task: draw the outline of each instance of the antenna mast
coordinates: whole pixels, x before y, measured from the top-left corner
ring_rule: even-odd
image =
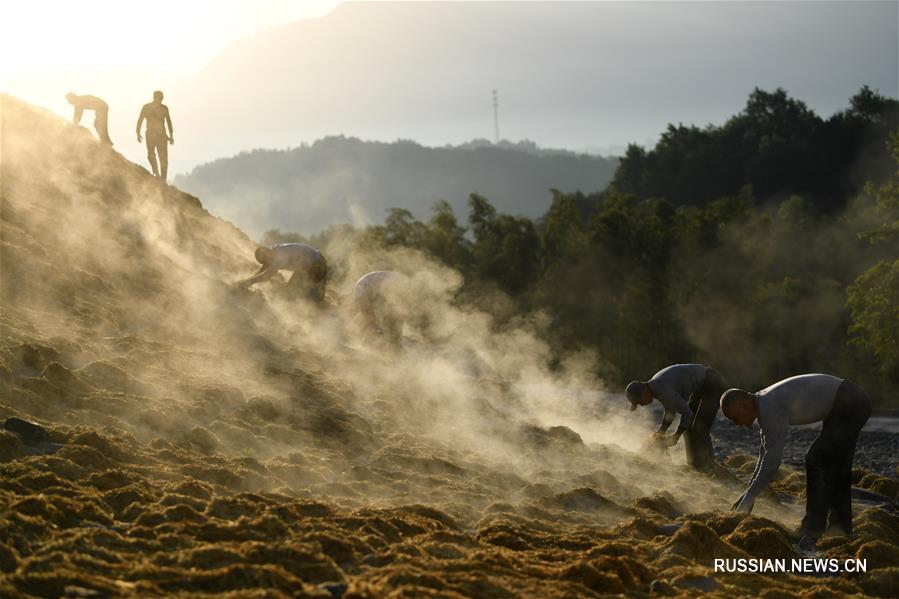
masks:
[[[492,101],[494,113],[494,143],[497,144],[499,143],[499,132],[498,109],[498,101],[497,90],[493,88],[492,93]]]

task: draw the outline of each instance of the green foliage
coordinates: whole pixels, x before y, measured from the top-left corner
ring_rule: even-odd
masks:
[[[556,190],[552,190],[553,196],[552,203],[545,217],[542,235],[540,241],[543,257],[544,270],[553,262],[558,260],[573,259],[584,249],[587,240],[583,230],[582,217],[573,196],[563,194]]]
[[[876,179],[890,160],[883,147],[888,133],[895,130],[899,121],[899,102],[864,87],[850,100],[851,108],[826,120],[820,118],[802,102],[790,97],[782,88],[770,93],[756,88],[749,98],[743,111],[719,127],[669,126],[654,149],[647,151],[637,146],[631,145],[622,159],[611,186],[615,190],[644,198],[664,196],[678,204],[704,205],[717,198],[735,195],[742,186],[750,185],[757,197],[766,199],[776,194],[789,193],[802,195],[820,211],[831,213],[841,209],[854,191],[847,183],[861,170],[863,177]]]
[[[471,251],[468,243],[465,239],[465,229],[459,226],[450,204],[444,200],[439,200],[432,208],[433,214],[425,235],[424,247],[429,253],[442,261],[448,266],[460,271],[465,271],[471,262]]]
[[[478,279],[495,281],[504,291],[511,293],[519,293],[525,290],[534,278],[538,261],[538,240],[535,225],[529,218],[498,215],[487,199],[477,194],[471,194],[469,201],[470,210],[469,223],[474,234],[475,242],[473,249],[473,276]]]
[[[848,290],[846,304],[852,315],[851,331],[853,343],[865,352],[874,356],[881,374],[885,377],[899,377],[899,259],[893,261],[881,260],[864,272]],[[878,187],[868,184],[867,190],[875,199],[878,215],[884,220],[882,225],[862,235],[873,243],[889,246],[894,257],[899,251],[899,171],[897,170],[891,180]],[[899,131],[891,136],[891,151],[899,168]]]
[[[885,377],[895,378],[899,373],[899,259],[892,262],[881,261],[863,273],[847,291],[847,306],[851,310],[853,319],[849,331],[854,335],[853,340],[862,349],[870,352],[875,357],[881,374]]]
[[[384,227],[384,241],[389,245],[398,245],[410,247],[421,247],[427,232],[426,226],[422,223],[416,220],[410,211],[406,209],[396,208],[389,208]]]
[[[448,205],[437,203],[430,221],[422,224],[404,210],[392,210],[384,226],[370,229],[381,244],[415,247],[463,272],[469,301],[478,301],[478,294],[492,285],[510,296],[519,311],[541,311],[549,316],[548,339],[559,356],[581,346],[598,350],[607,368],[604,374],[622,381],[645,377],[668,363],[698,360],[714,364],[735,384],[756,388],[798,372],[828,371],[866,382],[882,371],[868,368],[847,349],[846,291],[864,266],[889,255],[884,244],[871,245],[859,239],[875,215],[873,199],[860,199],[854,219],[823,215],[803,196],[791,196],[776,204],[758,206],[747,186],[738,195],[716,199],[703,208],[673,205],[665,199],[646,200],[612,191],[596,198],[584,219],[580,195],[556,193],[541,227],[529,219],[498,213],[486,197],[476,194],[469,196],[468,237]],[[885,346],[897,303],[882,268],[851,286],[849,310],[865,315],[852,328],[858,350]],[[878,349],[877,360],[886,359],[888,351]]]
[[[597,207],[589,221],[590,238],[593,243],[601,245],[617,258],[631,260],[653,271],[663,271],[667,260],[666,256],[674,233],[673,222],[675,211],[672,205],[666,200],[640,201],[633,196],[625,196],[614,195],[606,198]]]
[[[878,213],[882,220],[883,224],[875,229],[866,233],[865,237],[873,243],[894,241],[899,240],[899,129],[890,136],[890,150],[897,168],[892,178],[879,187],[870,182],[866,187],[866,192],[874,197]]]
[[[616,174],[615,185],[596,195],[553,191],[547,213],[538,221],[499,212],[485,195],[470,194],[466,228],[460,225],[449,203],[437,201],[427,222],[418,221],[408,209],[391,208],[384,225],[353,233],[355,243],[416,248],[463,273],[465,283],[459,298],[496,311],[498,326],[524,315],[539,313],[557,359],[582,347],[598,351],[605,377],[612,383],[647,377],[666,364],[699,360],[716,366],[731,384],[753,389],[801,372],[830,372],[858,381],[883,402],[899,390],[899,177],[875,184],[840,212],[821,202],[820,190],[843,190],[828,174],[815,192],[795,183],[827,168],[828,150],[815,146],[823,139],[844,139],[846,156],[856,156],[870,131],[880,137],[896,102],[863,88],[849,109],[824,122],[782,90],[752,93],[744,110],[721,128],[670,127],[651,153],[631,145]],[[332,228],[309,242],[322,241],[348,231]],[[895,133],[892,148],[899,165],[899,133]],[[270,232],[266,238],[284,238],[285,234]]]
[[[875,92],[865,85],[857,94],[850,99],[850,108],[846,113],[863,121],[880,123],[887,126],[891,130],[896,130],[898,113],[896,100],[884,96]]]

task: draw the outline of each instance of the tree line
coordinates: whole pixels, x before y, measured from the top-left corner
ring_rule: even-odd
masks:
[[[596,351],[600,376],[614,385],[647,377],[666,364],[699,360],[713,365],[736,385],[759,388],[784,377],[803,372],[832,372],[868,387],[881,406],[899,406],[899,102],[864,88],[850,100],[850,108],[824,121],[782,90],[753,92],[744,110],[720,127],[670,127],[652,151],[630,146],[607,189],[593,194],[552,192],[549,210],[538,220],[498,212],[487,198],[474,192],[469,196],[467,220],[462,224],[447,201],[435,202],[430,220],[417,220],[408,209],[392,208],[383,224],[360,229],[336,225],[311,238],[269,230],[262,243],[301,239],[324,247],[334,238],[352,236],[357,244],[416,248],[464,274],[465,284],[457,301],[492,311],[497,327],[511,326],[526,315],[540,315],[544,334],[559,358],[577,347]],[[852,182],[863,175],[868,184]]]

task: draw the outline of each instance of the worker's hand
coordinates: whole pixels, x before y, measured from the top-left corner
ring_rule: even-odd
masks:
[[[659,452],[661,448],[660,441],[659,443],[660,438],[658,433],[653,433],[644,440],[641,446],[641,451],[654,452]]]
[[[137,136],[137,141],[138,143],[142,143],[143,140],[141,134],[138,133]]]
[[[651,435],[650,439],[650,443],[659,449],[670,447],[672,444],[669,439],[672,438],[667,436],[664,432],[658,431]]]
[[[174,145],[174,140],[173,136],[170,136],[169,139],[170,144]]]

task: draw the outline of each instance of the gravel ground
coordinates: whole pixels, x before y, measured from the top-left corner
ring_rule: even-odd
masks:
[[[899,433],[886,430],[862,431],[856,449],[854,467],[865,469],[895,478],[899,473],[897,469],[899,450]],[[758,424],[749,429],[737,426],[727,420],[719,419],[712,431],[713,440],[718,458],[723,459],[733,453],[739,452],[757,454],[760,446]],[[820,429],[808,427],[793,427],[787,442],[784,455],[784,462],[792,466],[804,468],[804,456],[808,448],[818,434]]]

